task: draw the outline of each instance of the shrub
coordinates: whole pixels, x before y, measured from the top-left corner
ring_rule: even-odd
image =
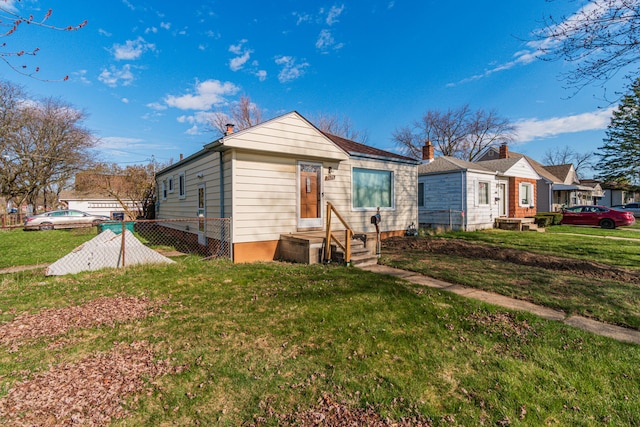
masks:
[[[535,215],[536,221],[537,226],[547,227],[551,225],[560,225],[562,220],[562,212],[539,212]],[[547,218],[549,222],[547,224]],[[545,224],[547,225],[540,225]]]

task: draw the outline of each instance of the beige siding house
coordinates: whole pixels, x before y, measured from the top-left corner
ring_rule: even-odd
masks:
[[[282,235],[325,230],[327,201],[332,204],[357,234],[376,231],[370,220],[379,207],[383,221],[380,225],[383,237],[401,233],[412,223],[417,223],[417,160],[384,151],[322,132],[295,111],[241,131],[231,132],[206,146],[200,151],[158,172],[156,178],[159,191],[157,210],[157,219],[190,218],[202,215],[208,218],[231,218],[234,262],[245,262],[279,259],[278,246]]]

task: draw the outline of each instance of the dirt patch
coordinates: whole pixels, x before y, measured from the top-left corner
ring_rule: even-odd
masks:
[[[589,261],[534,253],[526,251],[468,242],[456,239],[403,237],[394,237],[382,241],[382,248],[389,252],[399,252],[411,250],[450,255],[475,259],[489,259],[557,271],[590,278],[640,284],[640,275],[634,272],[600,263]]]
[[[65,334],[72,329],[94,327],[103,325],[112,326],[117,323],[146,317],[159,307],[159,304],[152,304],[148,298],[126,297],[115,297],[109,298],[105,297],[88,302],[82,305],[53,309],[47,309],[35,314],[24,313],[17,316],[10,322],[0,325],[0,345],[10,345],[10,352],[14,352],[28,340],[44,337],[54,337]]]
[[[127,417],[135,403],[135,397],[130,403],[125,400],[148,387],[146,382],[164,374],[180,372],[184,367],[173,367],[166,361],[155,361],[154,354],[148,343],[144,342],[117,343],[111,351],[92,355],[76,363],[64,363],[51,367],[48,371],[36,373],[29,378],[15,384],[4,398],[0,399],[0,418],[5,426],[45,425],[50,426],[85,425],[100,426],[108,425],[112,420]],[[147,393],[153,392],[149,387]]]

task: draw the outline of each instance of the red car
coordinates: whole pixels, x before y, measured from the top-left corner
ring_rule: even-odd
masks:
[[[619,226],[626,226],[635,224],[635,219],[632,212],[626,212],[602,206],[592,205],[567,207],[562,210],[563,215],[562,224],[573,225],[580,225],[599,226],[603,228],[612,229]]]

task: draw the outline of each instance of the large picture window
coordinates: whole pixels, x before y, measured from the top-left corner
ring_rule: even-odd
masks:
[[[352,175],[352,188],[353,208],[393,208],[393,173],[389,171],[376,170],[357,168],[353,168]]]

